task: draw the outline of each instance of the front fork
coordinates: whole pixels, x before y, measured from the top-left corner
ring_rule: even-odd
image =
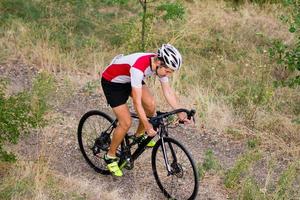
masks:
[[[162,135],[160,135],[161,145],[163,156],[164,158],[165,166],[168,172],[168,176],[173,174],[174,170],[172,166],[173,163],[177,163],[177,158],[174,150],[172,145],[170,144],[172,143],[167,143],[167,145],[166,144],[164,141],[165,137]],[[173,159],[171,164],[170,163],[168,158],[168,154],[171,152],[172,156],[171,158]],[[168,152],[166,146],[168,145],[169,146],[169,150],[170,152]]]
[[[164,137],[161,137],[160,140],[161,140],[161,144],[163,156],[164,158],[165,166],[168,172],[168,177],[171,173],[171,167],[168,160],[167,153],[164,141]]]

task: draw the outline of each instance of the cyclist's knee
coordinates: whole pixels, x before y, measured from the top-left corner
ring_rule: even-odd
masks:
[[[155,112],[156,105],[154,100],[151,100],[145,107],[145,109],[147,116],[151,117],[154,116]]]
[[[119,121],[119,127],[121,128],[126,132],[130,129],[132,121],[130,117],[129,119],[126,119]]]

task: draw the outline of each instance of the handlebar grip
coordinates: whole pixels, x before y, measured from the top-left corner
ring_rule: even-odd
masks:
[[[187,114],[188,116],[189,121],[195,114],[197,112],[193,109]]]
[[[192,110],[188,111],[190,112],[186,112],[187,114],[187,118],[190,120],[193,118],[194,123],[195,121],[194,116],[196,112],[193,108]],[[184,124],[184,121],[180,120],[179,121],[178,120],[179,124]]]

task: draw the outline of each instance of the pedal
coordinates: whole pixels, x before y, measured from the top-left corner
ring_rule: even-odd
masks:
[[[126,163],[124,167],[124,168],[128,170],[132,170],[134,167],[134,163],[132,162],[126,162]]]

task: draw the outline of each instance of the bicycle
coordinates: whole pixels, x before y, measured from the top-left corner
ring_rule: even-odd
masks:
[[[174,115],[180,112],[186,112],[189,119],[193,118],[195,114],[195,110],[179,109],[169,112],[157,112],[157,116],[148,119],[157,132],[158,140],[153,148],[151,161],[152,165],[152,170],[156,181],[160,189],[168,199],[187,199],[191,200],[196,198],[199,185],[199,180],[196,166],[190,154],[182,144],[173,138],[169,137],[168,127],[171,125],[170,119]],[[91,110],[83,115],[79,122],[78,131],[78,140],[81,152],[86,161],[95,171],[104,175],[108,175],[111,173],[107,170],[104,158],[105,154],[109,148],[113,131],[117,124],[117,119],[114,119],[105,113],[98,110]],[[122,169],[132,170],[134,166],[134,161],[144,152],[147,147],[146,146],[153,137],[148,136],[144,141],[131,141],[130,136],[126,135],[117,151],[117,155],[119,158],[119,167]],[[138,119],[137,115],[131,112],[131,117]],[[137,149],[131,154],[134,145]]]

